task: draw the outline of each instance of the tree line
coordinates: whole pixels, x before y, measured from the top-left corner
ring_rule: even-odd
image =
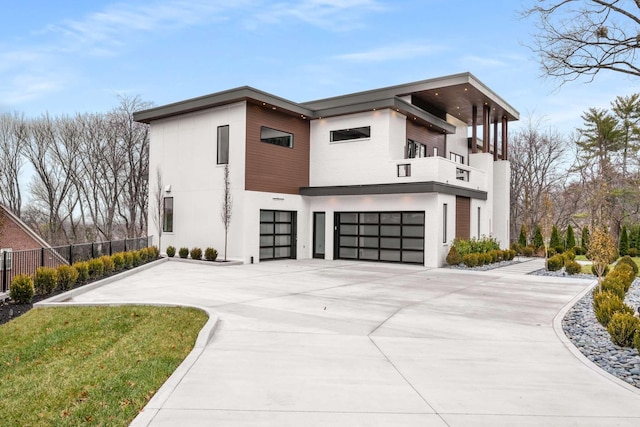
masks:
[[[589,108],[582,114],[583,126],[567,136],[544,129],[539,120],[531,120],[512,136],[510,157],[512,170],[511,193],[511,235],[513,241],[522,227],[531,236],[536,226],[545,222],[558,225],[563,230],[569,225],[581,229],[586,226],[605,225],[615,237],[619,236],[623,227],[640,224],[640,160],[637,155],[640,148],[640,94],[634,94],[629,96],[617,96],[608,109]]]
[[[21,113],[0,113],[0,202],[18,216],[52,245],[67,244],[144,236],[147,231],[149,126],[133,121],[133,112],[150,107],[148,103],[137,97],[119,97],[119,104],[108,112],[57,116],[46,114],[36,118],[27,118]],[[30,175],[30,180],[24,183],[26,175]]]

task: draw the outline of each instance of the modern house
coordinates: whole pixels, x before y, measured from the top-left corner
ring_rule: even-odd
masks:
[[[246,86],[135,113],[134,120],[151,125],[149,201],[162,197],[163,221],[154,220],[155,209],[150,207],[149,234],[158,236],[158,225],[162,227],[162,250],[169,246],[224,248],[224,230],[221,213],[224,194],[223,173],[228,165],[231,184],[232,212],[227,257],[247,263],[286,258],[319,258],[411,263],[434,267],[442,265],[454,237],[495,236],[505,248],[509,242],[509,200],[508,123],[519,119],[518,112],[470,73],[464,73],[309,102],[297,103]],[[157,171],[162,179],[163,187],[158,190]]]

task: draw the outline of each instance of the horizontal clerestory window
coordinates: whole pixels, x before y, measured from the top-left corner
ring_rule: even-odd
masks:
[[[333,142],[353,140],[368,138],[370,138],[371,131],[370,130],[370,125],[365,127],[349,128],[350,129],[335,130],[330,132],[330,141]]]
[[[271,144],[289,148],[293,148],[293,134],[263,126],[261,128],[261,142],[263,142]]]

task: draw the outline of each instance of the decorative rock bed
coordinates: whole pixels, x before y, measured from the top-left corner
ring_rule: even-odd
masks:
[[[597,320],[594,313],[592,292],[588,291],[568,312],[562,322],[562,326],[565,333],[575,346],[590,360],[607,372],[640,389],[640,356],[637,349],[619,347],[611,342],[608,332]],[[640,279],[636,279],[627,293],[625,302],[636,310],[640,305]]]

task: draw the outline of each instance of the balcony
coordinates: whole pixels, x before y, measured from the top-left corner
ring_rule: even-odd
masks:
[[[398,183],[405,182],[422,182],[433,181],[475,190],[487,191],[486,177],[486,173],[482,170],[452,161],[442,157],[429,157],[425,158],[405,159],[393,162],[397,173],[394,182]]]

